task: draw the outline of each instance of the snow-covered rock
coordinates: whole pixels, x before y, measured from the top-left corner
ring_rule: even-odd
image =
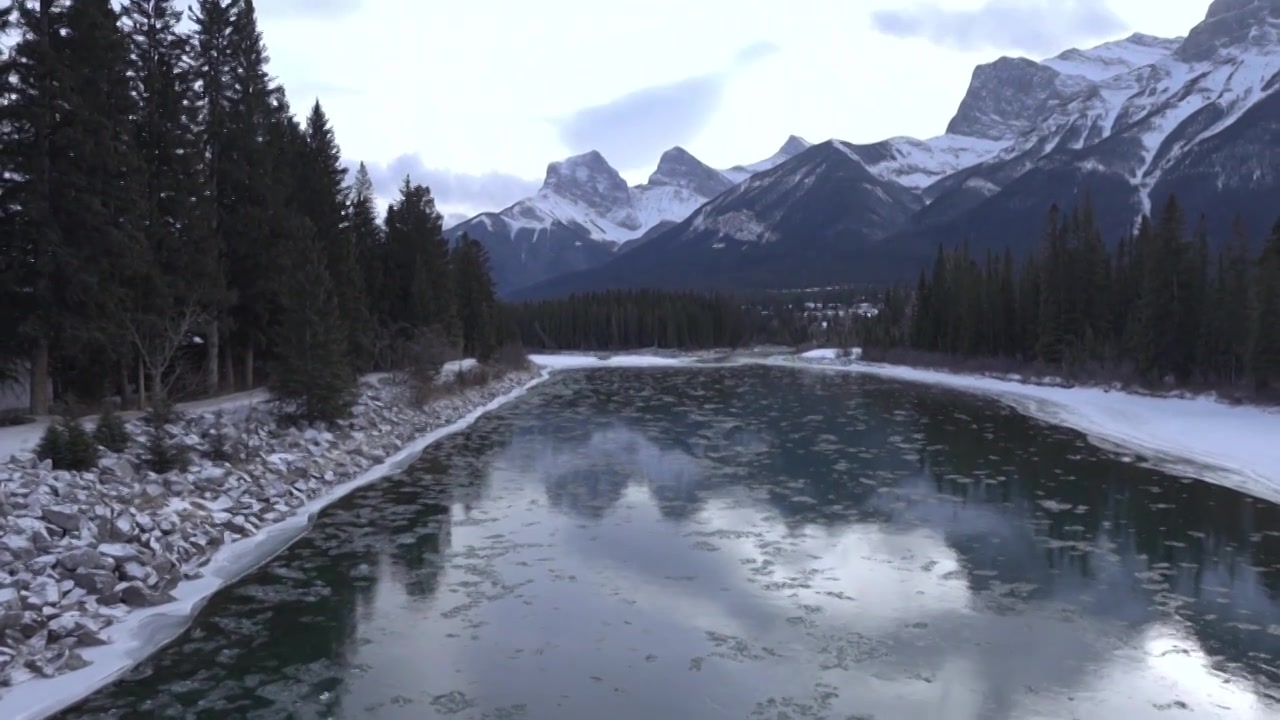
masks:
[[[280,427],[267,405],[245,406],[226,418],[209,411],[185,414],[164,430],[171,441],[191,449],[193,461],[187,470],[159,475],[146,470],[141,440],[150,431],[137,419],[127,424],[138,443],[123,454],[106,454],[95,471],[80,473],[53,470],[30,455],[18,454],[0,468],[0,503],[11,509],[0,514],[0,687],[38,676],[53,676],[86,665],[75,649],[103,643],[102,631],[135,609],[165,604],[182,579],[200,576],[200,569],[220,547],[284,519],[315,498],[390,456],[414,438],[453,422],[480,405],[529,381],[529,374],[507,376],[485,386],[466,389],[423,408],[411,407],[406,388],[387,377],[365,380],[350,418],[333,429]],[[232,462],[211,459],[208,438],[217,430],[223,434]]]

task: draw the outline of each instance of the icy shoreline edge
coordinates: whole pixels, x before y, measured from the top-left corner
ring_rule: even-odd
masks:
[[[262,527],[258,532],[220,547],[201,568],[202,577],[181,581],[171,593],[175,600],[162,605],[131,610],[123,619],[105,629],[100,636],[107,644],[78,650],[90,665],[48,678],[30,678],[0,691],[0,716],[9,720],[42,720],[66,709],[114,681],[180,635],[193,620],[211,596],[267,562],[304,535],[321,511],[354,491],[406,468],[432,443],[467,428],[485,414],[520,397],[550,377],[554,369],[545,367],[519,375],[525,379],[520,385],[486,401],[450,423],[419,436],[382,461],[312,499],[279,522]],[[511,376],[494,381],[493,386],[511,382]]]
[[[1145,465],[1175,476],[1190,477],[1280,505],[1280,433],[1280,412],[1264,407],[1230,405],[1207,398],[1149,396],[1092,387],[1057,387],[989,377],[825,357],[778,356],[754,360],[763,364],[821,371],[854,373],[972,393],[992,398],[1035,420],[1081,432],[1093,444],[1107,451],[1139,455]]]
[[[816,370],[855,372],[984,395],[1007,404],[1023,414],[1048,423],[1075,429],[1106,449],[1149,455],[1147,463],[1167,472],[1194,477],[1273,502],[1280,502],[1280,447],[1269,441],[1262,447],[1254,440],[1280,437],[1280,413],[1222,405],[1211,401],[1137,396],[1097,389],[1045,387],[989,378],[859,362],[817,362],[790,355],[723,358],[726,362],[699,363],[695,357],[547,355],[531,357],[540,370],[535,378],[469,412],[459,420],[417,438],[390,457],[300,508],[297,513],[219,551],[204,569],[206,576],[182,584],[178,603],[135,611],[104,634],[112,644],[82,653],[95,664],[52,678],[31,679],[0,692],[0,717],[18,720],[42,720],[71,706],[116,679],[179,635],[213,594],[268,561],[303,535],[322,509],[363,486],[403,469],[434,441],[467,428],[483,414],[517,398],[561,370],[609,367],[674,366],[689,368],[757,364]],[[1193,443],[1178,442],[1188,433],[1178,431],[1178,424],[1215,421],[1227,420],[1226,426],[1198,435]],[[1179,417],[1171,408],[1192,412],[1192,417]],[[108,672],[106,667],[113,659],[118,667]]]

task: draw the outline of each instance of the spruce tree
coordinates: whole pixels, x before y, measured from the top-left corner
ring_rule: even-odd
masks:
[[[8,327],[3,329],[29,357],[32,414],[48,415],[52,398],[49,393],[51,357],[55,343],[66,323],[59,296],[62,258],[67,241],[58,222],[54,136],[58,133],[58,118],[66,113],[70,101],[69,70],[62,49],[54,42],[66,32],[66,0],[41,0],[37,3],[19,2],[14,7],[14,28],[17,40],[4,58],[2,77],[7,101],[0,105],[0,125],[7,129],[0,137],[0,161],[8,172],[0,173],[1,205],[4,209],[4,233],[0,233],[8,287],[22,289],[6,297]]]
[[[191,11],[194,33],[191,69],[197,86],[198,100],[195,136],[200,149],[199,158],[201,162],[199,181],[202,186],[204,220],[208,233],[209,251],[216,260],[215,271],[223,277],[229,272],[227,235],[232,224],[228,217],[234,209],[236,179],[243,175],[241,159],[233,146],[231,135],[231,115],[237,101],[231,38],[232,18],[230,4],[224,0],[198,0]],[[229,385],[235,387],[234,366],[228,361],[223,368],[222,343],[227,331],[230,285],[225,279],[215,286],[229,295],[220,295],[210,318],[206,335],[206,391],[212,394],[217,392],[225,372]]]
[[[465,234],[458,239],[451,256],[453,284],[462,352],[466,357],[474,357],[482,361],[489,359],[496,349],[496,339],[494,335],[495,308],[497,303],[495,290],[490,273],[490,265],[488,253],[478,240]]]
[[[279,347],[273,362],[269,387],[287,417],[310,421],[330,422],[346,416],[354,399],[355,378],[348,360],[346,336],[332,320],[337,312],[337,300],[325,267],[323,249],[316,240],[300,240],[291,255],[296,264],[282,282],[282,316],[275,334]],[[299,217],[298,222],[305,225],[310,223]],[[307,230],[298,229],[299,237]]]
[[[386,291],[388,276],[385,236],[378,215],[377,204],[373,182],[364,163],[360,163],[348,193],[349,203],[346,211],[348,228],[354,248],[357,266],[364,275],[361,279],[371,324],[381,315],[388,303],[383,299]]]
[[[121,453],[128,449],[131,439],[123,418],[109,405],[98,417],[94,430],[94,438],[98,445],[114,453]]]
[[[134,99],[139,111],[134,123],[134,137],[142,162],[144,232],[149,264],[145,277],[135,286],[133,340],[144,355],[173,341],[173,333],[204,332],[216,351],[216,329],[210,325],[220,315],[225,287],[218,244],[212,228],[213,214],[202,172],[197,76],[192,63],[192,41],[178,28],[183,15],[172,0],[127,0],[122,15],[129,44],[130,77]],[[210,365],[206,386],[211,392],[217,389],[217,355],[205,359]],[[165,367],[152,369],[162,376]]]
[[[1254,296],[1249,347],[1250,370],[1257,388],[1261,390],[1274,389],[1280,381],[1280,221],[1278,219],[1265,243],[1258,261],[1254,285]]]
[[[344,210],[346,169],[343,164],[334,133],[318,99],[308,116],[305,129],[309,159],[305,174],[300,179],[304,189],[301,199],[305,214],[315,228],[326,259],[326,267],[335,292],[338,310],[333,320],[348,337],[348,353],[354,363],[364,367],[368,363],[370,321],[364,285],[364,278],[360,268],[352,228],[348,226]]]
[[[225,124],[220,151],[225,166],[218,191],[218,227],[226,255],[228,285],[235,298],[229,313],[232,326],[228,336],[239,352],[245,385],[255,385],[256,352],[269,343],[274,309],[279,306],[278,281],[282,272],[279,233],[267,231],[280,216],[278,187],[281,173],[300,172],[304,157],[293,158],[298,165],[273,167],[273,155],[281,150],[271,147],[269,137],[278,116],[288,114],[287,104],[282,104],[281,92],[272,87],[266,68],[268,57],[257,22],[253,0],[231,2],[225,37],[228,106],[223,108]]]

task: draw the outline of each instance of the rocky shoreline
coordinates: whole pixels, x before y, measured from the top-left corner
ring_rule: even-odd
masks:
[[[408,389],[388,376],[364,378],[350,419],[331,429],[279,427],[267,402],[179,415],[164,429],[173,442],[189,450],[192,460],[187,470],[158,475],[144,469],[146,426],[137,418],[127,424],[134,444],[122,454],[104,453],[97,469],[87,472],[56,471],[30,453],[17,454],[0,466],[0,690],[35,677],[50,677],[85,667],[88,663],[78,650],[104,644],[103,631],[136,609],[172,602],[171,592],[183,581],[201,577],[201,569],[220,548],[292,516],[311,501],[392,456],[413,439],[453,423],[496,398],[525,385],[537,376],[536,370],[505,375],[482,386],[459,388],[419,409],[410,406]]]

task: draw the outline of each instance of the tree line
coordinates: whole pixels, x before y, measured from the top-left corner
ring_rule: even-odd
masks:
[[[187,393],[208,394],[256,386],[264,373],[276,395],[304,416],[329,419],[345,411],[359,372],[391,368],[411,356],[427,334],[463,354],[485,357],[504,339],[486,251],[469,237],[449,245],[430,190],[407,177],[384,217],[379,217],[372,181],[363,163],[350,183],[332,127],[318,99],[301,120],[294,114],[283,87],[272,78],[253,0],[195,0],[189,31],[174,0],[126,0],[119,8],[109,0],[19,0],[0,13],[0,21],[15,41],[0,59],[0,366],[29,374],[33,414],[48,414],[54,402],[96,401],[109,395],[167,397],[178,382],[199,380]]]
[[[964,244],[949,251],[940,247],[932,268],[921,273],[915,286],[886,290],[881,314],[863,328],[863,343],[870,348],[905,348],[961,358],[1005,358],[1069,374],[1107,370],[1146,383],[1270,389],[1280,380],[1280,220],[1260,246],[1238,220],[1230,237],[1211,244],[1203,216],[1191,227],[1176,197],[1171,195],[1155,219],[1143,215],[1134,230],[1108,246],[1096,222],[1090,200],[1066,212],[1055,205],[1049,210],[1043,239],[1026,260],[1015,261],[1013,251],[974,257]]]
[[[654,290],[616,290],[572,295],[564,298],[520,304],[512,307],[511,313],[524,347],[554,350],[581,350],[600,351],[654,347],[670,349],[697,349],[736,347],[752,338],[748,311],[741,302],[728,295]]]

